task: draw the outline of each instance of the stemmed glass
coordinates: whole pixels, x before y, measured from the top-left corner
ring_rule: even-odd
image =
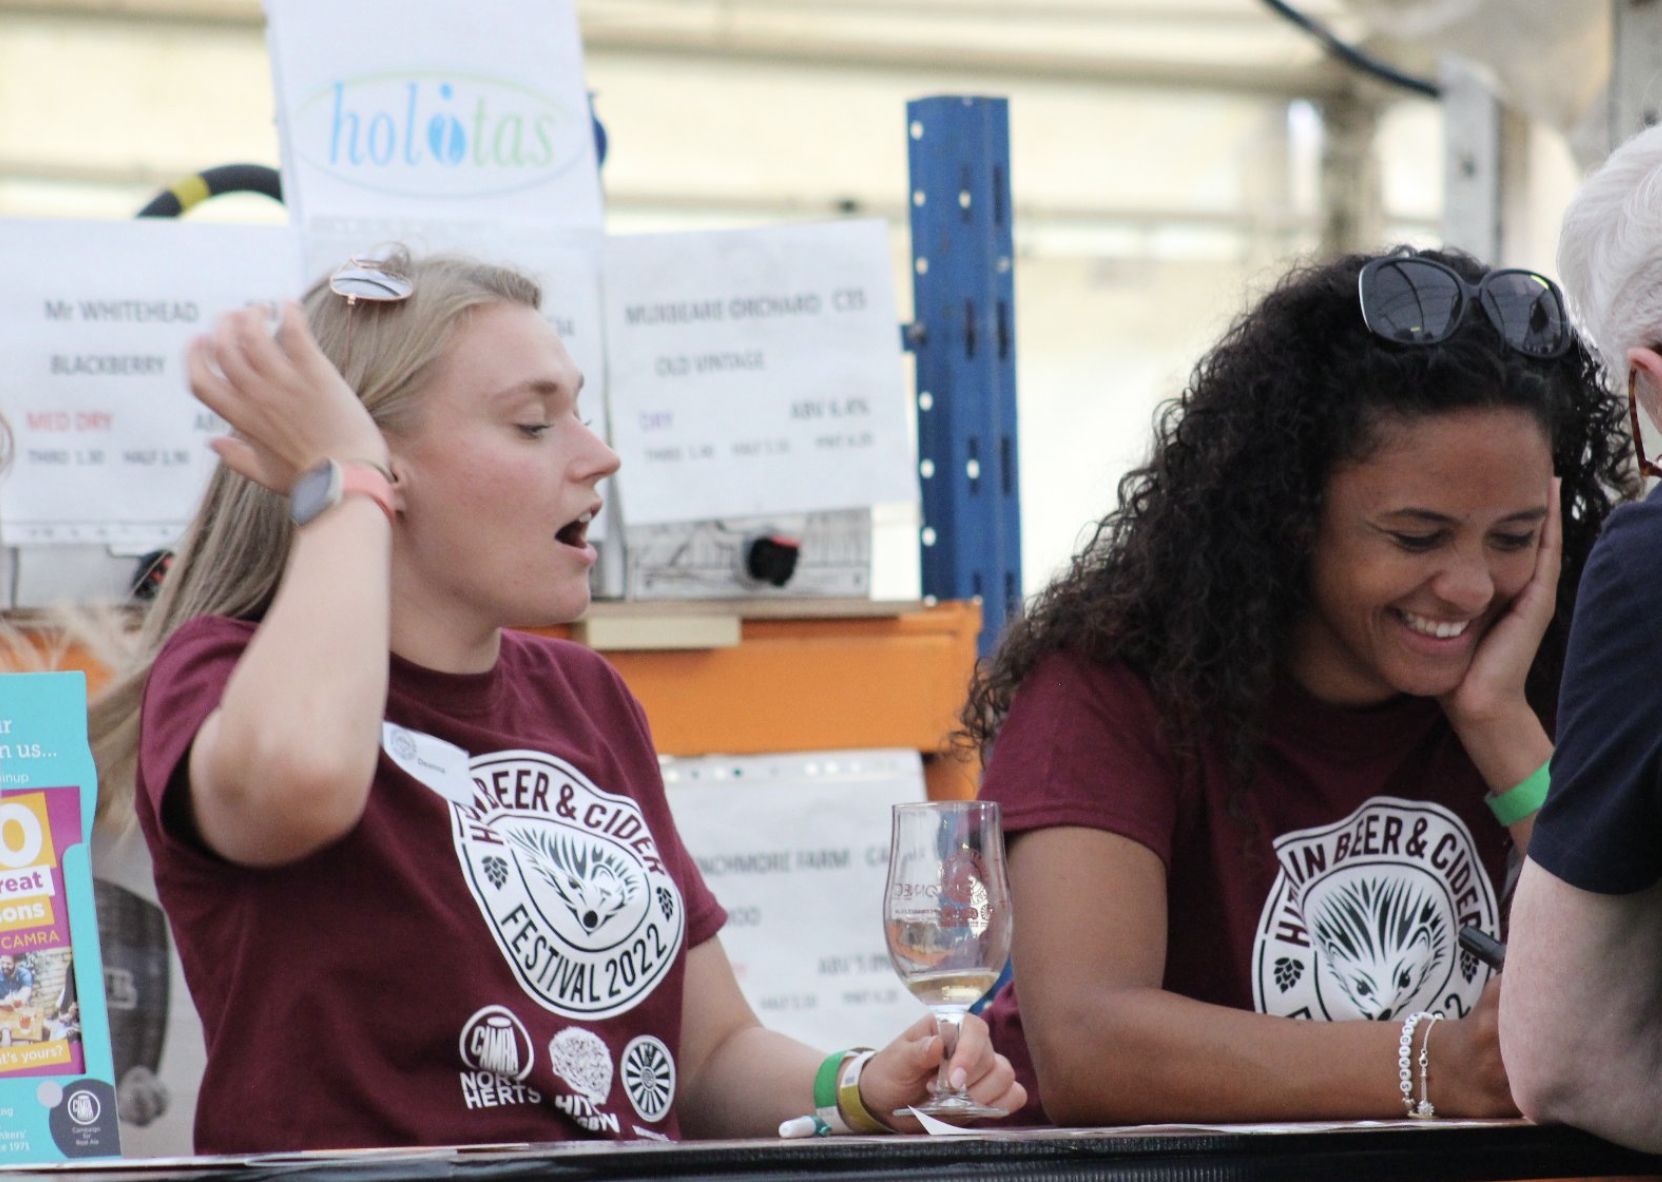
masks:
[[[995,802],[959,801],[893,805],[891,852],[884,904],[885,933],[891,961],[906,987],[934,1013],[945,1046],[935,1096],[916,1110],[948,1120],[1008,1115],[1005,1111],[983,1105],[949,1083],[947,1066],[957,1045],[963,1014],[993,986],[1010,954],[1011,905],[1005,869],[999,807]]]

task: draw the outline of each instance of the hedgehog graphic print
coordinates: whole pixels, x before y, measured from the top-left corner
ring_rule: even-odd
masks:
[[[1274,843],[1279,870],[1261,914],[1253,949],[1254,1007],[1267,1014],[1334,1020],[1360,1019],[1391,1020],[1422,1009],[1458,1019],[1470,1011],[1493,972],[1455,942],[1460,927],[1470,925],[1491,933],[1499,929],[1496,895],[1467,826],[1454,813],[1436,804],[1378,796],[1335,824],[1283,834]]]
[[[451,806],[454,844],[466,882],[499,947],[526,993],[538,1004],[561,1017],[597,1020],[627,1012],[648,995],[670,970],[683,943],[685,918],[681,895],[661,858],[640,807],[630,798],[602,791],[570,764],[544,753],[520,750],[478,756],[470,762],[473,780],[487,789],[475,794],[473,804]]]

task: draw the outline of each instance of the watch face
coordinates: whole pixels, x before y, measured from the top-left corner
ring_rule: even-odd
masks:
[[[291,516],[296,525],[305,525],[339,500],[339,480],[338,469],[334,463],[327,461],[301,475],[292,487],[290,497]]]

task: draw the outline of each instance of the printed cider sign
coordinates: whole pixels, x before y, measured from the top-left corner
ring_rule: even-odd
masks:
[[[58,857],[59,848],[81,840],[79,792],[61,789],[6,793],[0,797],[0,1076],[79,1074],[85,1069],[63,868]]]

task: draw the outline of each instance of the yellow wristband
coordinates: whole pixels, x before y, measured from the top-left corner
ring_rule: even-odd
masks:
[[[848,1126],[854,1133],[869,1134],[882,1134],[894,1132],[891,1128],[876,1118],[864,1105],[859,1086],[861,1075],[866,1064],[874,1055],[875,1051],[866,1050],[843,1062],[837,1089],[837,1107]]]

